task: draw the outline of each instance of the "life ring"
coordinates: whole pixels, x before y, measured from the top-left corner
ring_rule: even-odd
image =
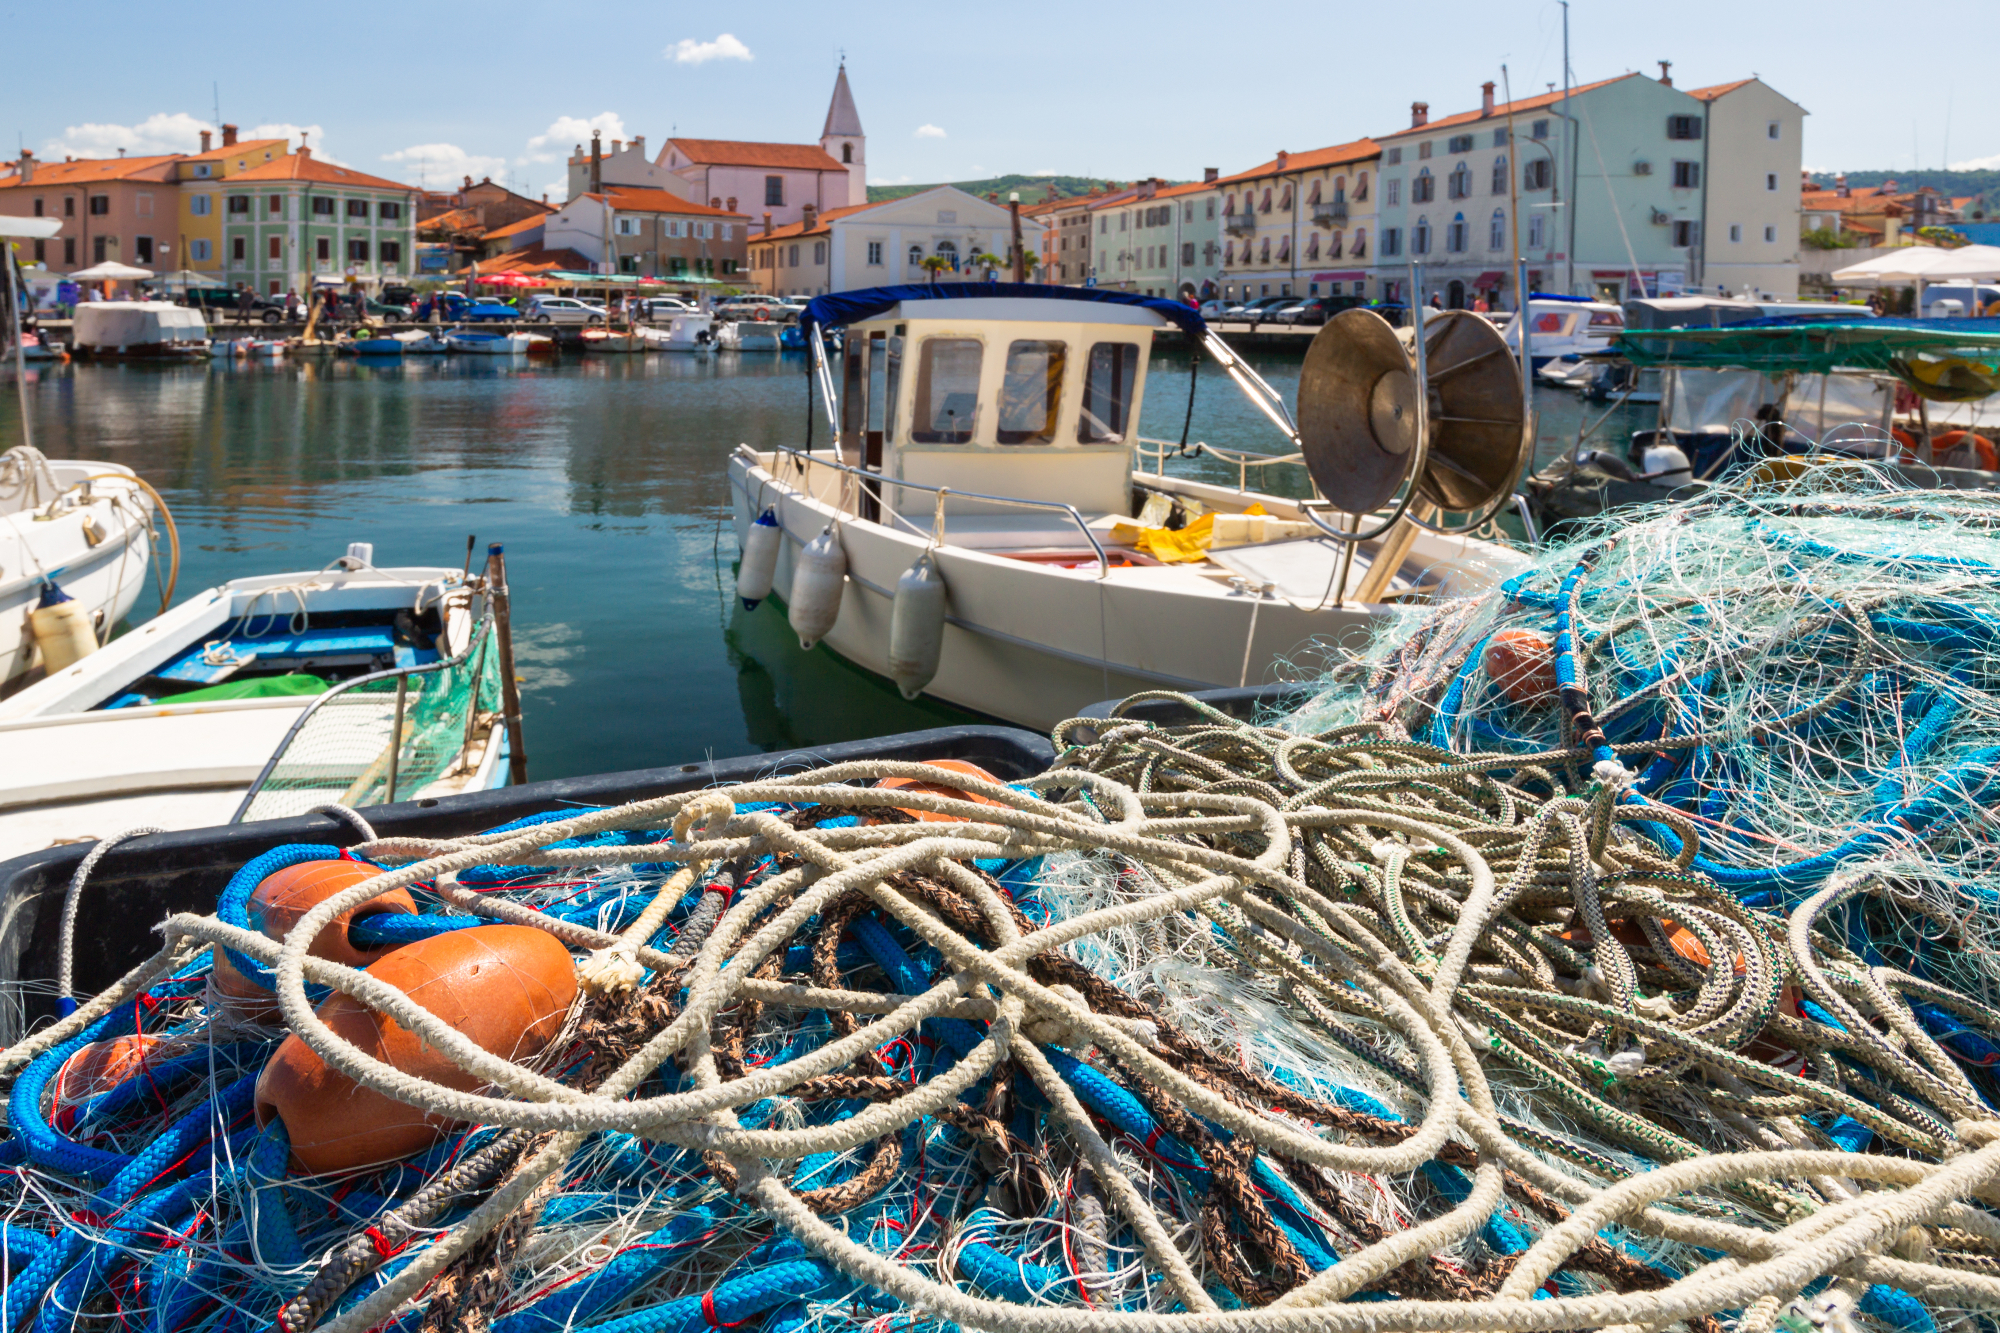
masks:
[[[756,321],[769,321],[770,317],[769,310],[760,306],[755,312],[754,317]]]
[[[1932,438],[1933,457],[1944,454],[1965,444],[1969,437],[1976,461],[1974,466],[1983,471],[2000,471],[2000,452],[1989,438],[1963,430],[1955,430]],[[1919,441],[1915,436],[1899,428],[1891,433],[1902,446],[1900,462],[1907,464],[1918,462]]]

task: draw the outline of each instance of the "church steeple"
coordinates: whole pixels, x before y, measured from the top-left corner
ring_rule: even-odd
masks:
[[[840,66],[820,142],[824,151],[847,167],[849,180],[848,205],[866,203],[865,136],[849,85],[843,60]]]

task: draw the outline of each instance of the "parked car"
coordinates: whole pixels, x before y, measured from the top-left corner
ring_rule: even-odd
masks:
[[[414,308],[419,299],[417,291],[411,286],[399,284],[388,284],[381,289],[380,298],[383,303]]]
[[[775,320],[795,319],[798,311],[778,297],[760,294],[742,294],[716,303],[715,312],[718,318],[738,320],[760,318]]]
[[[444,317],[451,321],[468,323],[516,321],[522,318],[522,314],[513,307],[490,297],[468,298],[458,293],[448,293],[445,297]]]
[[[530,299],[523,317],[535,323],[596,326],[605,324],[608,316],[607,308],[602,305],[573,297],[553,296],[537,296]]]
[[[365,314],[371,318],[399,321],[410,321],[414,316],[414,308],[411,304],[368,298],[365,302]]]
[[[640,302],[640,318],[648,322],[658,322],[669,318],[675,314],[693,313],[698,309],[695,305],[675,297],[651,297]]]
[[[1295,325],[1323,325],[1339,311],[1363,305],[1363,298],[1352,296],[1325,296],[1307,298],[1278,308],[1270,317],[1273,322]]]
[[[1297,302],[1300,298],[1289,296],[1261,297],[1246,303],[1239,312],[1227,317],[1238,321],[1251,323],[1270,322],[1273,314],[1281,307]]]
[[[1198,307],[1198,312],[1205,320],[1214,321],[1222,319],[1225,311],[1239,303],[1220,298],[1216,298],[1204,302]]]

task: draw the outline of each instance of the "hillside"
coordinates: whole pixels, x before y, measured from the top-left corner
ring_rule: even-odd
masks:
[[[1019,190],[1024,206],[1043,201],[1051,185],[1059,198],[1087,194],[1094,188],[1124,183],[1084,177],[1011,174],[978,180],[945,183],[981,197],[990,193],[996,194],[1000,202],[1005,203],[1009,192]],[[874,202],[903,197],[936,187],[936,184],[872,185],[868,187],[869,201]]]
[[[2000,200],[2000,170],[1955,171],[1925,169],[1921,170],[1849,170],[1844,173],[1850,187],[1874,187],[1893,180],[1903,192],[1927,186],[1954,197],[1979,197],[1973,209],[1992,213],[1994,201]],[[1840,172],[1823,171],[1811,173],[1816,181],[1831,187]]]

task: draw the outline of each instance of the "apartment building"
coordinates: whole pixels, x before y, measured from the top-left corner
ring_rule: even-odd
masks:
[[[240,140],[236,124],[222,124],[219,145],[214,143],[212,131],[200,131],[201,151],[176,159],[178,262],[161,266],[214,274],[219,285],[225,283],[224,219],[226,215],[224,182],[230,177],[288,154],[289,140],[282,138]]]
[[[1084,220],[1094,217],[1096,234],[1095,267],[1096,285],[1153,296],[1170,297],[1200,296],[1205,287],[1212,295],[1221,258],[1219,194],[1215,181],[1219,173],[1211,167],[1204,181],[1170,185],[1156,178],[1135,183],[1133,188],[1093,205]]]
[[[371,289],[414,273],[417,188],[324,162],[302,144],[296,151],[250,167],[226,178],[220,191],[223,211],[221,276],[232,285],[242,282],[270,293],[353,280]]]
[[[1224,300],[1271,296],[1370,295],[1370,252],[1380,151],[1375,141],[1366,138],[1302,153],[1279,152],[1269,161],[1214,182],[1221,197],[1222,260],[1219,287]]]
[[[173,179],[179,154],[42,162],[25,149],[0,177],[0,215],[62,219],[59,235],[22,244],[22,261],[45,264],[52,272],[70,272],[107,261],[168,271],[178,265],[178,188]]]
[[[575,252],[596,271],[654,277],[734,278],[744,269],[751,219],[745,215],[709,207],[663,190],[607,186],[602,192],[579,195],[542,220],[540,244],[550,250]]]

